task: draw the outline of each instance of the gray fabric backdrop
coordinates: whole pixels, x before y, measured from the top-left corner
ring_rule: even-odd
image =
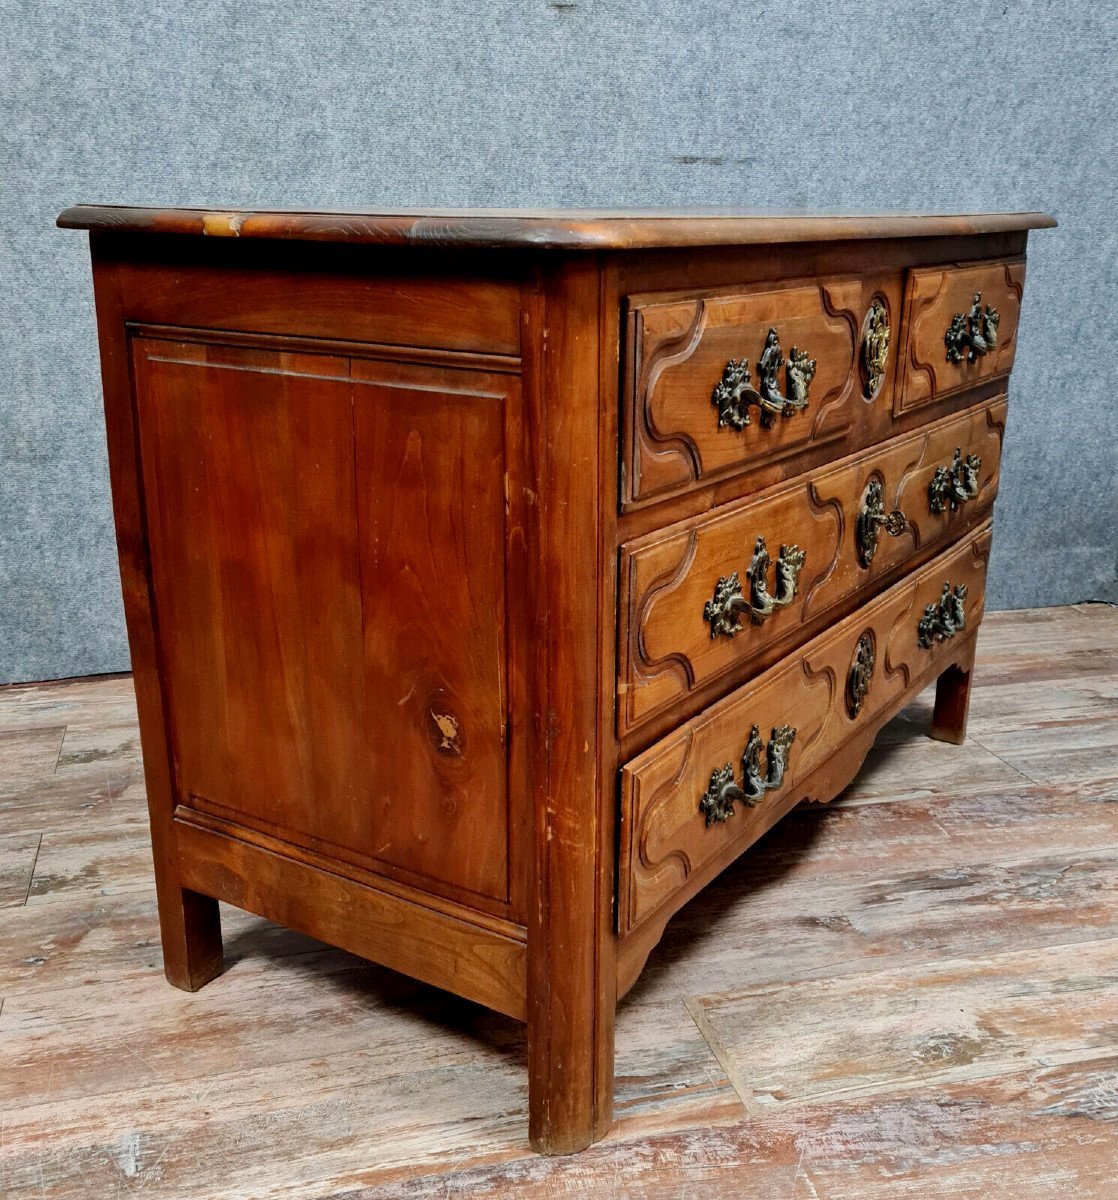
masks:
[[[707,203],[781,207],[958,210],[1040,208],[1055,212],[1062,228],[1033,235],[991,576],[991,602],[1005,608],[1114,597],[1115,547],[1116,83],[1117,5],[1010,0],[803,0],[594,2],[590,0],[393,0],[389,3],[191,0],[0,0],[0,681],[127,669],[128,661],[115,563],[85,237],[52,228],[57,211],[76,200],[217,206],[630,205]]]

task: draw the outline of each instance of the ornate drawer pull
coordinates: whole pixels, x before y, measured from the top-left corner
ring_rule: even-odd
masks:
[[[766,792],[776,790],[782,786],[790,749],[796,735],[796,728],[786,725],[773,728],[767,747],[763,745],[758,727],[754,724],[742,756],[743,782],[740,786],[735,777],[733,763],[727,762],[723,767],[712,770],[709,787],[699,800],[699,810],[704,815],[707,826],[725,821],[734,814],[734,801],[739,802],[749,807],[755,807],[763,798]],[[761,761],[762,749],[765,753],[766,767],[762,770]]]
[[[743,630],[739,617],[748,611],[754,624],[762,624],[779,608],[792,604],[797,592],[799,575],[805,560],[805,553],[796,545],[781,545],[776,566],[776,593],[768,592],[766,576],[771,559],[763,537],[757,537],[752,560],[745,572],[750,586],[749,599],[743,594],[738,571],[727,577],[719,577],[712,600],[706,602],[703,612],[704,619],[711,625],[711,638],[721,635],[732,637]]]
[[[856,646],[854,656],[848,677],[846,698],[849,715],[853,718],[857,717],[868,694],[875,667],[874,636],[868,631],[860,637]]]
[[[960,448],[956,448],[951,465],[937,467],[928,488],[930,512],[940,515],[948,510],[955,513],[963,502],[975,498],[979,490],[978,473],[981,467],[981,458],[977,455],[968,453],[964,461]]]
[[[990,305],[982,306],[980,292],[974,292],[972,305],[968,312],[955,314],[945,334],[946,358],[949,363],[961,363],[965,358],[972,363],[992,349],[997,348],[997,334],[1000,317],[998,310]]]
[[[863,397],[868,400],[874,399],[885,376],[891,332],[886,308],[882,298],[874,298],[867,315],[861,349],[862,367],[865,378]]]
[[[788,417],[808,406],[810,385],[816,370],[816,361],[795,346],[791,348],[787,361],[783,357],[777,330],[770,327],[763,351],[757,363],[759,379],[756,389],[751,382],[748,359],[730,360],[712,394],[712,402],[719,411],[719,426],[740,430],[751,424],[749,408],[754,405],[759,409],[762,427],[770,429],[778,416]],[[779,372],[783,365],[786,369],[787,395],[780,391]]]
[[[965,604],[968,593],[967,584],[961,584],[953,588],[949,582],[945,582],[940,600],[927,605],[917,627],[917,638],[919,647],[929,649],[936,643],[945,641],[964,628],[966,623]]]
[[[862,566],[868,568],[875,557],[882,528],[891,536],[898,536],[908,528],[907,518],[901,510],[896,509],[887,514],[884,507],[883,483],[875,477],[869,484],[864,505],[857,519],[855,532],[859,559]]]

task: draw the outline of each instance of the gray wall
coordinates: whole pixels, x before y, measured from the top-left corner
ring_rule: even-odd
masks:
[[[277,2],[0,0],[0,681],[126,669],[128,661],[115,564],[85,238],[52,228],[57,211],[76,200],[217,206],[630,205],[707,203],[781,207],[964,210],[1043,208],[1058,215],[1062,228],[1033,235],[991,580],[995,607],[1046,605],[1113,595],[1115,572],[1116,61],[1118,24],[1114,3],[930,0],[919,2],[645,0],[641,3],[451,0]]]

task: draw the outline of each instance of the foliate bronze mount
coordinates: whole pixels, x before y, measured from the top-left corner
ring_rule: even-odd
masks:
[[[719,413],[718,425],[740,431],[751,424],[749,410],[752,405],[758,407],[762,428],[770,428],[778,417],[788,417],[808,407],[810,384],[816,372],[816,360],[793,345],[786,361],[781,350],[777,329],[770,328],[760,357],[757,363],[758,385],[753,387],[748,359],[731,359],[724,368],[722,378],[713,390],[712,401]],[[785,367],[786,392],[780,391],[780,368]]]
[[[980,456],[969,453],[963,460],[961,448],[956,448],[951,465],[937,467],[929,486],[929,507],[932,514],[941,514],[949,510],[955,513],[963,502],[974,498],[979,491],[978,475],[981,465]]]
[[[791,604],[797,593],[799,576],[805,561],[805,552],[796,545],[781,545],[776,565],[774,593],[768,591],[767,574],[771,559],[763,537],[757,537],[753,557],[746,573],[749,586],[749,597],[744,596],[738,571],[718,579],[712,599],[704,604],[703,617],[710,625],[712,639],[720,635],[732,637],[742,631],[741,616],[749,612],[753,624],[762,624],[779,608]]]
[[[762,741],[758,726],[753,725],[742,757],[743,779],[740,785],[736,779],[732,762],[728,762],[723,766],[712,771],[709,785],[698,804],[707,826],[725,821],[735,813],[734,803],[739,802],[749,807],[755,807],[769,791],[777,790],[782,786],[791,746],[796,736],[796,728],[786,725],[773,728],[767,747]],[[765,765],[762,769],[762,753],[765,758]]]
[[[963,629],[966,623],[965,604],[968,592],[967,584],[961,584],[953,588],[949,582],[945,582],[940,599],[937,603],[928,604],[917,626],[917,641],[921,648],[930,649],[933,645],[947,640]]]
[[[895,509],[889,513],[885,511],[883,482],[875,476],[868,485],[864,505],[857,519],[855,530],[859,560],[862,566],[868,568],[874,560],[882,528],[891,536],[900,536],[908,527],[907,518],[901,510]]]
[[[851,718],[857,717],[868,694],[875,667],[875,656],[874,637],[871,631],[866,631],[859,639],[848,676],[846,698],[848,711]]]
[[[997,346],[997,334],[1000,317],[998,310],[990,305],[983,307],[980,292],[974,292],[971,308],[965,313],[955,314],[945,334],[946,358],[949,363],[961,363],[965,359],[971,364]]]
[[[877,395],[885,376],[891,334],[886,306],[881,297],[875,297],[867,314],[861,348],[861,362],[864,379],[863,394],[865,399],[871,400]]]

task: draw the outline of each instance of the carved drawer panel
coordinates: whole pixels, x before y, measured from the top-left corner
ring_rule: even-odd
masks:
[[[989,523],[740,689],[661,740],[622,769],[622,792],[618,923],[623,935],[653,914],[705,866],[725,863],[768,829],[786,801],[833,754],[897,702],[918,677],[945,667],[981,616],[991,535]]]
[[[897,316],[900,277],[879,280],[842,277],[719,295],[658,295],[629,297],[626,366],[626,435],[621,506],[627,510],[750,470],[750,466],[787,460],[821,446],[835,445],[837,453],[871,401],[892,394],[887,324]]]
[[[933,402],[996,377],[1008,375],[1013,364],[1025,270],[1023,258],[963,266],[918,268],[907,272],[905,296],[905,343],[894,410],[899,414]]]
[[[771,660],[811,634],[857,595],[868,592],[919,554],[974,525],[988,512],[996,494],[1007,401],[1002,397],[863,452],[795,482],[626,544],[621,550],[621,647],[618,724],[622,737],[682,699],[759,658]]]

